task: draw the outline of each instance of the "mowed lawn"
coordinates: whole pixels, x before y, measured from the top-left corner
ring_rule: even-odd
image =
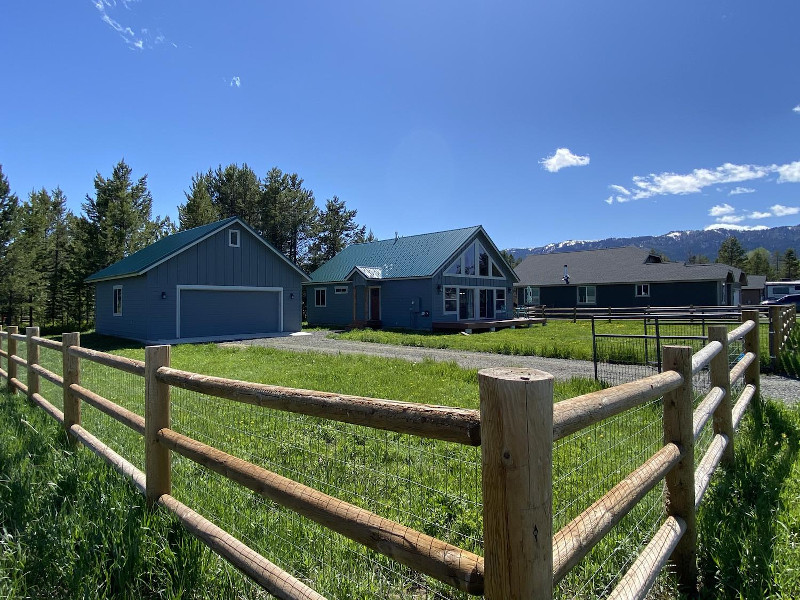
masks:
[[[173,427],[182,432],[323,491],[481,554],[480,450],[245,406],[173,389]],[[770,403],[757,418],[746,417],[742,429],[738,469],[717,475],[701,519],[707,538],[719,519],[727,524],[716,545],[703,540],[705,585],[723,584],[727,597],[753,597],[750,592],[760,588],[767,598],[800,596],[798,533],[800,525],[798,444],[800,440],[800,413]],[[330,598],[414,597],[463,597],[434,581],[413,574],[200,469],[181,458],[174,459],[174,494]],[[208,345],[173,347],[173,367],[250,381],[399,400],[478,408],[477,373],[446,363],[414,363],[370,357],[297,354],[262,348],[235,349]],[[554,454],[556,528],[562,526],[645,458],[660,444],[660,410],[655,402],[630,415],[560,443]],[[98,540],[96,556],[119,551],[120,542],[144,549],[143,559],[115,572],[113,597],[136,597],[144,588],[151,597],[205,597],[201,588],[207,584],[220,597],[249,597],[254,588],[174,533],[175,523],[168,519],[140,529],[127,525],[125,540]],[[564,596],[598,597],[638,545],[631,534],[661,505],[658,492],[577,568],[561,589]],[[85,587],[59,591],[51,578],[37,578],[20,555],[20,543],[43,534],[35,519],[13,519],[4,511],[2,524],[8,532],[1,568],[15,595],[73,597],[93,582],[102,588],[104,561],[98,559],[96,567],[80,563]],[[81,377],[87,386],[141,414],[143,380],[83,361]],[[84,426],[141,467],[142,439],[84,404]],[[89,521],[108,508],[96,499],[59,487],[55,496],[64,497],[69,507]],[[147,580],[145,563],[169,549],[177,558],[168,564],[178,579]],[[45,462],[51,450],[56,470],[89,451],[72,452],[66,444],[50,440],[38,460]],[[142,348],[118,348],[116,340],[85,335],[83,345],[142,359]],[[556,382],[556,401],[597,389],[593,381]],[[27,433],[34,409],[15,399],[10,421]],[[74,569],[75,556],[47,553],[56,570]],[[12,480],[33,466],[5,464],[1,476]],[[57,353],[43,353],[43,361],[57,370]],[[37,522],[60,519],[45,507]],[[168,541],[145,545],[142,536]],[[184,551],[170,550],[170,535]],[[42,387],[48,399],[58,391]],[[152,583],[163,586],[163,593],[153,591]],[[669,591],[669,581],[659,583]]]

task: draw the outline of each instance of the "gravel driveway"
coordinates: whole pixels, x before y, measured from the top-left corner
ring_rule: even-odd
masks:
[[[326,337],[332,332],[328,330],[316,330],[293,335],[231,342],[220,344],[228,347],[261,346],[299,352],[319,352],[331,354],[364,354],[389,358],[398,358],[420,363],[425,359],[446,362],[456,362],[460,367],[475,369],[494,367],[522,367],[538,369],[551,373],[557,380],[566,380],[576,376],[594,378],[593,363],[589,361],[548,358],[533,356],[521,356],[443,349],[423,348],[333,339]],[[780,399],[789,404],[795,404],[800,398],[800,381],[785,377],[773,375],[761,375],[762,393],[767,397]]]

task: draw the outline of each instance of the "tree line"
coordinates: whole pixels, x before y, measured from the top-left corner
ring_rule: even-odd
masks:
[[[25,321],[55,328],[82,327],[92,324],[94,313],[94,285],[83,282],[88,276],[174,232],[199,226],[232,216],[240,217],[301,268],[311,271],[332,257],[348,244],[374,240],[372,232],[356,222],[357,210],[350,210],[336,195],[326,201],[323,209],[317,208],[313,193],[296,173],[284,173],[278,168],[271,168],[263,179],[245,164],[222,166],[194,175],[184,204],[178,206],[179,220],[176,226],[169,217],[152,216],[152,194],[147,187],[147,174],[135,179],[131,167],[121,160],[107,177],[97,173],[94,179],[94,195],[87,194],[78,216],[66,207],[67,198],[60,188],[32,190],[23,201],[14,193],[0,164],[0,319],[7,324]]]
[[[768,281],[780,279],[796,280],[800,279],[800,261],[794,249],[789,247],[784,253],[776,252],[772,253],[761,246],[747,252],[735,236],[730,236],[721,243],[717,257],[716,262],[725,264],[739,268],[749,275],[764,275]],[[694,255],[689,259],[689,263],[709,263],[709,258],[702,255]]]

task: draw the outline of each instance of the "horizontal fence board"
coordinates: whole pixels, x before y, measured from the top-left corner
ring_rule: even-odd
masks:
[[[694,411],[693,422],[694,435],[695,441],[699,436],[701,431],[719,405],[725,397],[725,390],[720,387],[713,387],[704,398]]]
[[[39,364],[32,364],[30,367],[36,374],[50,382],[59,387],[63,387],[63,377],[43,367]]]
[[[754,362],[756,358],[755,354],[751,352],[747,352],[736,364],[730,371],[730,383],[732,385],[742,377],[743,377],[748,367]]]
[[[740,326],[734,329],[728,333],[728,343],[731,343],[742,338],[753,329],[758,325],[753,320],[748,320]]]
[[[27,367],[27,363],[26,359],[24,359],[17,355],[12,355],[9,357],[9,361],[10,360],[16,364],[25,367]]]
[[[71,355],[92,361],[93,362],[118,369],[125,372],[144,377],[144,362],[94,350],[78,346],[70,346],[68,351]]]
[[[723,434],[716,434],[713,438],[707,450],[695,471],[695,507],[699,506],[708,488],[711,479],[723,456],[725,450],[729,443],[729,438]]]
[[[681,459],[681,450],[676,444],[668,443],[649,459],[562,529],[553,538],[553,560],[554,584],[559,581],[651,490],[661,481],[664,477]]]
[[[483,594],[484,562],[482,557],[417,531],[262,468],[168,429],[158,431],[158,440],[172,450],[244,486],[261,495],[361,544],[388,556],[403,564],[470,594]]]
[[[686,523],[679,517],[668,517],[631,567],[626,573],[606,600],[644,600],[661,570],[666,564],[670,556],[686,530]]]
[[[32,336],[31,340],[38,345],[47,348],[57,351],[63,351],[63,346],[62,342],[45,338],[38,336]]]
[[[68,429],[69,433],[86,446],[96,455],[105,461],[116,470],[131,480],[140,493],[145,494],[145,474],[134,466],[128,461],[82,427],[76,424],[72,424]]]
[[[61,424],[63,424],[64,418],[63,413],[38,393],[34,393],[31,397],[32,401],[41,408],[55,420]]]
[[[733,425],[734,429],[738,428],[740,422],[744,415],[744,413],[753,397],[755,396],[756,389],[754,385],[748,384],[743,390],[738,399],[733,409]]]
[[[27,336],[25,334],[14,333],[10,334],[9,334],[11,339],[19,341],[23,341],[23,342],[27,340]]]
[[[141,416],[77,384],[71,384],[69,388],[74,395],[131,429],[144,436],[145,426],[145,419]]]
[[[692,359],[692,374],[694,375],[698,373],[709,364],[712,359],[722,350],[722,344],[718,341],[713,341],[704,346],[701,350],[693,354]]]
[[[7,358],[8,356],[8,352],[4,350],[0,349],[0,357]]]
[[[610,388],[589,393],[556,403],[553,408],[554,434],[554,441],[563,438],[584,428],[632,408],[675,389],[682,384],[682,376],[673,370]]]
[[[9,381],[11,387],[17,389],[26,395],[28,391],[28,386],[19,380],[19,379],[12,377]]]
[[[325,600],[324,597],[272,563],[240,541],[170,495],[164,494],[159,499],[158,504],[176,515],[186,529],[219,555],[256,582],[274,596],[283,600]]]
[[[480,446],[480,414],[478,410],[429,405],[290,388],[246,382],[192,373],[162,366],[156,373],[157,379],[170,385],[204,394],[263,407],[375,428],[473,446]]]

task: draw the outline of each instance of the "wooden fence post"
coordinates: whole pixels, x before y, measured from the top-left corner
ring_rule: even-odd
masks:
[[[750,320],[755,321],[756,327],[745,335],[744,342],[744,349],[745,353],[752,352],[756,357],[755,361],[749,366],[745,373],[745,385],[752,384],[755,388],[755,394],[754,398],[756,402],[760,402],[761,393],[760,382],[760,360],[761,356],[760,343],[760,330],[759,332],[760,312],[757,310],[742,311],[742,322]]]
[[[68,433],[71,425],[81,425],[81,400],[70,389],[70,385],[75,384],[80,385],[81,380],[80,375],[80,358],[69,353],[69,348],[73,346],[80,346],[80,332],[73,332],[62,334],[62,365],[63,387],[64,426]]]
[[[691,354],[691,348],[684,346],[663,346],[664,369],[677,371],[683,378],[683,385],[664,395],[663,401],[664,413],[663,417],[664,443],[675,443],[681,449],[682,457],[679,463],[666,475],[665,504],[667,515],[682,518],[686,524],[686,531],[670,557],[675,568],[680,592],[689,597],[697,597],[697,579],[698,575],[696,558],[697,542],[697,534],[695,504],[694,462],[693,405]]]
[[[170,345],[161,346],[148,346],[145,350],[145,379],[146,383],[145,404],[145,448],[146,498],[148,506],[152,508],[163,494],[171,494],[171,463],[170,450],[158,441],[157,433],[161,428],[170,428],[170,386],[157,380],[155,374],[161,366],[170,366]]]
[[[513,368],[490,368],[478,372],[480,395],[485,575],[484,593],[487,600],[551,599],[553,590],[552,513],[553,380],[553,375],[538,370]]]
[[[719,341],[722,345],[722,351],[712,358],[710,364],[710,383],[712,387],[721,387],[724,391],[724,396],[713,415],[713,426],[715,434],[724,434],[728,439],[728,443],[722,457],[722,463],[729,467],[734,465],[734,437],[731,393],[728,337],[728,328],[724,325],[713,325],[708,327],[708,342]]]
[[[38,365],[40,361],[40,348],[32,339],[33,336],[39,337],[39,327],[26,327],[26,359],[28,364],[27,373],[28,398],[32,398],[34,394],[40,394],[40,386],[39,375],[33,369],[33,365]]]
[[[17,391],[15,386],[11,382],[12,378],[17,378],[17,364],[10,358],[17,353],[17,341],[11,336],[18,333],[18,326],[8,326],[7,330],[8,334],[8,370],[7,368],[8,376],[8,387],[10,394],[15,395]]]

